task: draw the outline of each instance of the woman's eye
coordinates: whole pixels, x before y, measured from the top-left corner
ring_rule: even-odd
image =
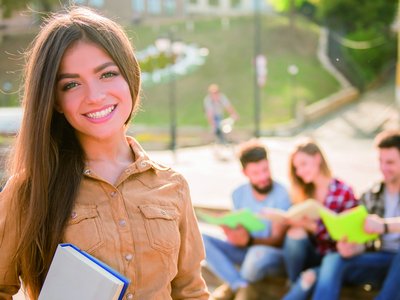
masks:
[[[65,91],[66,91],[75,87],[79,84],[75,82],[70,82],[64,85],[63,86],[62,90]]]
[[[108,71],[110,72],[107,72],[101,75],[103,76],[100,77],[105,78],[109,78],[114,77],[118,75],[118,73],[113,71]]]

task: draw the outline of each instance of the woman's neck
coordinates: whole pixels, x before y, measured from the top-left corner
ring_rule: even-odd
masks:
[[[332,179],[331,177],[326,176],[322,174],[319,174],[315,180],[313,182],[315,187],[314,196],[319,202],[323,203],[328,193],[330,183]]]
[[[95,140],[87,141],[82,146],[86,156],[86,166],[98,176],[113,184],[115,184],[123,171],[136,160],[135,159],[134,154],[126,138],[113,139],[112,141],[99,141]]]
[[[128,142],[124,134],[117,134],[111,137],[102,139],[90,138],[80,139],[80,142],[83,149],[86,157],[86,161],[106,161],[115,162],[124,158],[129,158],[131,150]]]

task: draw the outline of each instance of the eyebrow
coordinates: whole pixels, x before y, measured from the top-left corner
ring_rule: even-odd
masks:
[[[57,76],[57,81],[59,81],[66,78],[79,78],[79,75],[75,73],[62,73]],[[100,65],[95,68],[94,67],[94,72],[96,73],[110,66],[114,66],[116,65],[114,62],[110,61],[111,62],[107,62]]]

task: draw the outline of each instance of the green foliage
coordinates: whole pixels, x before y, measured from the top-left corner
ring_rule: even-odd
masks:
[[[366,28],[374,27],[379,30],[387,30],[387,29],[393,21],[396,12],[397,0],[372,0],[374,1],[366,0],[361,1],[359,0],[320,0],[319,9],[319,14],[326,22],[330,28],[337,28],[346,30],[346,32],[352,32]]]
[[[344,51],[344,55],[351,59],[354,63],[353,67],[363,81],[367,83],[373,81],[387,63],[394,59],[395,55],[396,45],[394,40],[387,36],[387,37],[382,36],[381,32],[376,28],[370,28],[366,29],[361,29],[353,33],[347,35],[347,38],[354,41],[373,41],[378,39],[383,42],[379,45],[375,46],[371,45],[371,47],[366,49],[358,49],[343,47]]]
[[[266,0],[279,12],[286,12],[290,10],[292,5],[296,8],[298,8],[302,6],[305,3],[311,1],[303,0]]]
[[[336,35],[340,36],[339,40],[347,40],[351,43],[342,43],[342,52],[347,62],[347,66],[348,72],[360,77],[355,80],[361,89],[362,88],[377,77],[384,67],[394,59],[395,55],[394,39],[390,27],[394,20],[398,0],[376,0],[372,1],[366,0],[362,1],[358,0],[321,0],[318,9],[318,14],[323,23]],[[370,46],[362,47],[357,46],[357,41],[361,44],[370,44]]]

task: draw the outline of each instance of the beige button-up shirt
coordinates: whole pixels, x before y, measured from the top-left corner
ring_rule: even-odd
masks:
[[[63,242],[73,244],[101,260],[129,278],[131,282],[125,295],[125,299],[155,300],[178,299],[208,299],[208,292],[201,274],[200,264],[204,257],[204,248],[191,202],[187,183],[181,175],[152,161],[133,138],[127,138],[137,160],[125,170],[114,186],[95,175],[89,168],[85,170],[76,202],[67,225]],[[10,263],[15,250],[11,245],[15,245],[16,238],[12,223],[16,221],[8,217],[0,193],[0,299],[11,299],[11,294],[16,293],[19,287],[15,266]]]

